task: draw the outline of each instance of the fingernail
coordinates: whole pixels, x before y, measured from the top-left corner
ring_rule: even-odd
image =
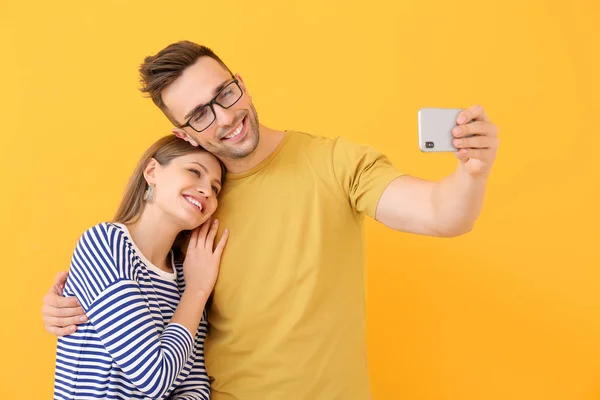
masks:
[[[218,222],[218,219],[216,219],[212,222],[215,224],[219,223]]]
[[[70,330],[73,334],[76,330],[76,327],[74,326],[73,327],[72,326]]]
[[[466,122],[466,117],[464,116],[460,116],[457,121],[460,125],[461,124],[465,122]]]
[[[462,129],[458,127],[456,129],[455,127],[453,131],[456,136],[458,136],[462,133]]]
[[[82,316],[81,318],[80,316],[80,321],[84,322],[88,319],[84,316]]]
[[[455,144],[458,148],[459,147],[462,145],[462,140],[458,139],[460,140],[455,140]]]
[[[77,302],[77,305],[80,306],[81,306],[81,304],[78,300]]]

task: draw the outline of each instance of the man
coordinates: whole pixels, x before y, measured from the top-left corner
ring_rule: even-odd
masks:
[[[232,74],[227,66],[209,49],[190,42],[178,42],[146,59],[140,69],[144,90],[174,125],[173,133],[195,146],[203,146],[222,160],[230,173],[220,198],[218,218],[231,232],[209,314],[210,331],[205,350],[207,370],[213,378],[212,395],[215,400],[316,399],[369,399],[370,395],[366,355],[364,286],[363,219],[366,215],[396,230],[425,235],[453,237],[470,231],[482,207],[486,184],[498,147],[497,129],[480,106],[471,107],[460,114],[453,132],[460,162],[453,173],[439,182],[429,182],[401,173],[382,154],[367,146],[361,146],[339,138],[333,139],[271,129],[260,124],[248,89],[240,76]],[[74,300],[59,296],[66,276],[63,272],[45,297],[43,312],[47,330],[57,336],[73,332],[83,313]]]

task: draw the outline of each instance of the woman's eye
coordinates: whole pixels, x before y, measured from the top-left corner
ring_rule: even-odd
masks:
[[[198,177],[202,176],[201,175],[200,171],[192,169],[190,169],[190,173],[191,172],[197,176]]]
[[[217,194],[219,193],[217,186],[216,188],[216,186],[212,186],[212,188],[216,195]]]

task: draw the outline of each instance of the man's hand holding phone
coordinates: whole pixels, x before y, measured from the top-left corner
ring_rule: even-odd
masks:
[[[420,110],[418,115],[419,123],[419,137],[420,147],[423,152],[454,152],[463,165],[467,172],[473,176],[487,176],[495,159],[499,145],[498,132],[497,126],[491,122],[483,107],[478,104],[465,109],[425,108]]]
[[[456,154],[459,159],[464,165],[469,173],[474,176],[485,175],[489,174],[493,163],[496,157],[499,145],[498,130],[497,126],[491,122],[483,107],[479,105],[475,105],[461,112],[457,118],[457,124],[459,125],[452,129],[453,140],[453,144],[458,150]]]

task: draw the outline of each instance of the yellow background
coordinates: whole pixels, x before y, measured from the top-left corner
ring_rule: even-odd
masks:
[[[417,143],[416,116],[419,107],[463,107],[480,102],[500,128],[502,142],[483,213],[474,232],[462,238],[443,240],[394,233],[370,221],[367,226],[368,260],[368,342],[374,398],[423,400],[528,399],[600,399],[600,228],[598,187],[600,180],[600,55],[599,4],[594,0],[448,1],[444,0],[368,1],[209,1],[133,2],[128,0],[39,2],[1,0],[0,5],[0,173],[2,269],[0,352],[0,398],[51,398],[55,339],[43,330],[40,313],[41,299],[58,270],[67,270],[72,248],[83,229],[112,216],[125,183],[143,149],[170,129],[167,119],[138,92],[137,68],[143,58],[173,41],[188,39],[211,46],[248,84],[262,123],[274,128],[295,129],[330,136],[339,135],[383,149],[398,166],[415,175],[435,180],[451,172],[456,162],[451,154],[420,154]]]

